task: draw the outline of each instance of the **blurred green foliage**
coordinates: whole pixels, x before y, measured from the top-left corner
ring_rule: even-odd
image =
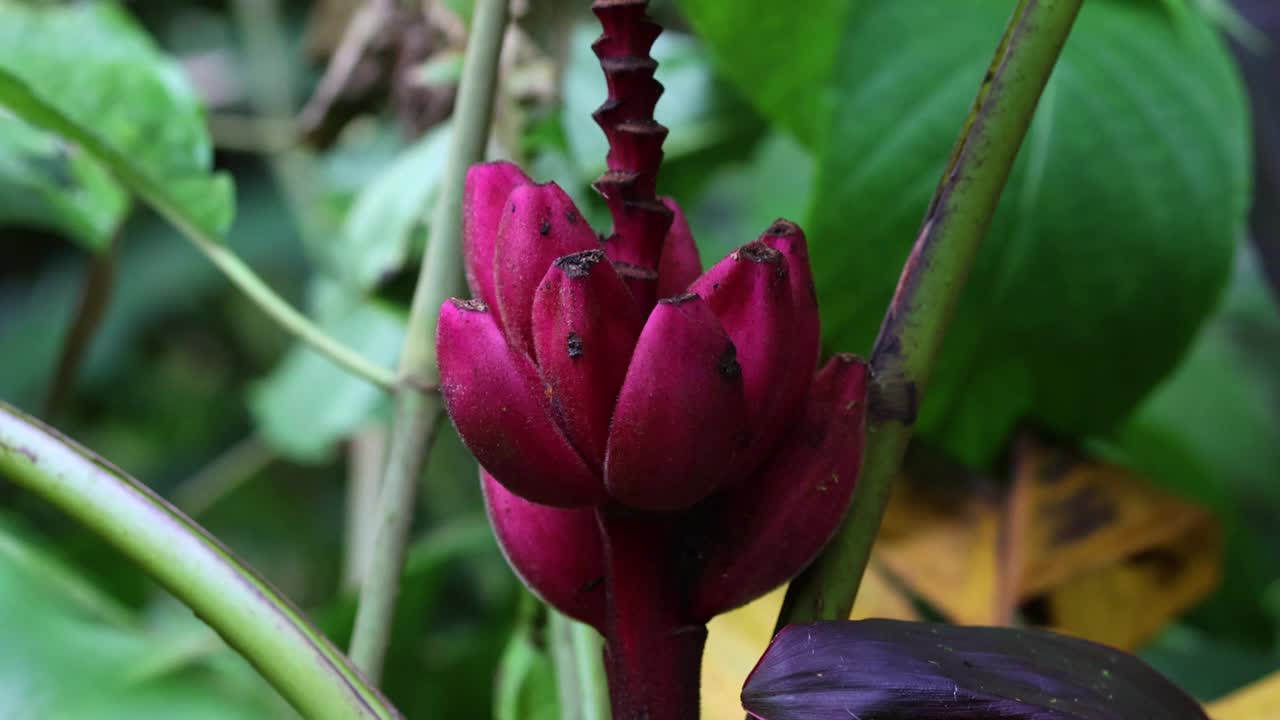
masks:
[[[49,103],[86,134],[104,142],[151,181],[162,187],[193,222],[210,233],[221,233],[229,224],[234,210],[230,182],[208,174],[212,151],[199,102],[177,64],[158,50],[149,35],[115,3],[95,2],[63,6],[28,6],[24,3],[0,2],[0,69],[12,73],[42,100]],[[114,221],[99,219],[94,228],[104,232],[78,234],[73,237],[100,250],[112,234]],[[93,180],[82,183],[86,191],[103,193]],[[19,117],[30,111],[28,107],[9,106]],[[125,208],[118,202],[112,207],[118,219]],[[67,190],[71,195],[80,190],[73,183]],[[86,145],[85,136],[73,139]],[[84,153],[82,146],[68,152]]]
[[[1226,298],[1178,369],[1129,420],[1116,440],[1122,457],[1172,489],[1214,509],[1223,521],[1228,545],[1222,586],[1217,594],[1191,616],[1193,620],[1216,636],[1256,650],[1273,648],[1280,623],[1280,609],[1272,587],[1280,587],[1280,557],[1272,550],[1280,545],[1280,529],[1275,520],[1280,501],[1280,443],[1276,443],[1276,428],[1280,428],[1280,374],[1276,373],[1280,349],[1280,309],[1265,282],[1251,252],[1241,256]]]
[[[1110,431],[1174,364],[1221,291],[1247,215],[1250,164],[1246,100],[1226,48],[1203,19],[1178,4],[1105,0],[1086,4],[1045,94],[965,293],[921,411],[921,431],[970,464],[987,465],[997,456],[1015,423],[1030,418],[1071,434]],[[832,350],[867,351],[940,174],[1010,10],[1010,3],[985,0],[959,7],[929,0],[818,5],[801,25],[755,26],[754,18],[784,12],[765,0],[735,4],[733,13],[712,0],[685,0],[722,63],[764,114],[791,128],[819,160],[807,218],[828,343]],[[834,61],[820,74],[811,56],[809,24],[820,27],[818,46],[835,39]],[[794,74],[813,78],[810,97],[802,104],[775,90]],[[771,63],[756,73],[763,44]],[[799,124],[817,116],[820,132]],[[745,33],[761,43],[742,42]]]
[[[376,417],[388,417],[389,398],[377,387],[344,371],[309,348],[298,345],[291,349],[287,357],[264,379],[255,385],[250,397],[250,406],[259,430],[276,449],[294,459],[315,461],[330,455],[336,444]],[[404,309],[364,298],[331,280],[319,279],[313,283],[311,297],[312,314],[327,333],[353,347],[360,347],[366,356],[387,367],[395,365],[405,332]],[[324,388],[322,395],[315,392],[316,388]]]
[[[0,516],[0,619],[4,620],[4,651],[0,655],[0,714],[15,718],[83,718],[87,720],[139,717],[230,718],[246,720],[281,714],[281,702],[246,662],[225,647],[213,631],[172,600],[156,602],[143,617],[135,614],[80,576],[9,519]]]
[[[1190,0],[1099,0],[1087,4],[1038,115],[960,309],[921,419],[930,438],[977,467],[993,468],[1014,425],[1030,421],[1098,445],[1220,514],[1229,533],[1223,590],[1159,640],[1146,656],[1202,697],[1218,695],[1280,664],[1276,517],[1280,515],[1280,314],[1251,254],[1237,251],[1251,197],[1248,105],[1224,43]],[[152,213],[141,209],[83,143],[26,124],[0,109],[0,398],[38,412],[49,389],[91,252],[111,252],[116,283],[75,381],[74,401],[50,421],[173,498],[205,467],[225,493],[198,519],[305,608],[340,645],[349,633],[355,602],[345,587],[351,486],[368,481],[354,460],[354,435],[386,424],[386,399],[374,388],[287,339]],[[448,2],[455,25],[399,20],[388,33],[426,32],[427,51],[370,53],[365,61],[393,87],[359,91],[337,103],[349,117],[332,145],[304,148],[315,193],[297,193],[269,127],[291,121],[253,103],[246,78],[257,71],[238,43],[242,19],[221,3],[0,3],[0,66],[164,191],[183,215],[218,236],[329,332],[385,366],[394,366],[448,132],[437,111],[424,133],[405,110],[448,106],[456,73],[421,70],[454,62],[470,3]],[[657,116],[672,128],[659,190],[679,198],[708,264],[756,236],[778,215],[802,222],[813,244],[828,349],[865,352],[1012,1],[815,0],[802,11],[763,0],[654,3],[670,28],[655,49],[666,91]],[[219,641],[93,538],[0,481],[0,715],[54,717],[289,717],[291,712]],[[409,717],[555,717],[554,681],[541,616],[522,596],[486,530],[473,460],[446,430],[426,474],[385,689]],[[605,96],[585,2],[539,0],[507,67],[492,154],[520,158],[537,179],[559,181],[602,231],[608,216],[588,185],[603,167],[604,139],[588,115]],[[313,89],[338,41],[316,39],[345,5],[285,1],[275,28],[292,85]],[[218,469],[215,459],[248,437],[271,449],[265,467]],[[234,221],[231,193],[214,168],[236,178]],[[394,74],[402,57],[418,71]]]
[[[6,200],[0,212],[5,223],[43,225],[82,243],[90,250],[101,250],[109,241],[128,208],[126,195],[99,163],[82,153],[71,150],[57,137],[34,128],[8,115],[0,117],[0,184]]]

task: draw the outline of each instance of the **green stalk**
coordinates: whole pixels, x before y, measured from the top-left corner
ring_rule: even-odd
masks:
[[[256,668],[303,716],[317,720],[392,719],[401,715],[351,667],[346,658],[279,593],[203,529],[142,484],[53,429],[7,405],[0,402],[0,473],[53,504],[122,552],[189,607]]]
[[[423,470],[442,410],[438,395],[430,392],[438,383],[435,340],[440,304],[462,292],[461,228],[462,192],[468,167],[483,159],[491,120],[498,61],[507,20],[507,0],[477,0],[454,113],[452,145],[430,226],[431,234],[416,286],[399,369],[404,382],[395,392],[395,406],[388,459],[381,490],[373,554],[362,587],[350,652],[354,661],[375,683],[380,676],[389,638],[415,500],[416,484]]]
[[[918,403],[922,397],[948,325],[1038,103],[1081,6],[1083,0],[1020,0],[1011,18],[930,205],[872,351],[872,399],[863,465],[848,515],[823,554],[790,585],[777,626],[820,619],[848,618],[885,510],[892,478],[898,471],[913,429]]]

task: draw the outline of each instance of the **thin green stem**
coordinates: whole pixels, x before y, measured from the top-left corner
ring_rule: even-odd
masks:
[[[560,709],[560,720],[610,720],[610,711],[607,681],[602,664],[603,641],[599,634],[591,627],[567,617],[553,608],[548,608],[548,642],[555,668]]]
[[[22,79],[0,67],[0,103],[23,120],[71,139],[110,168],[117,179],[139,197],[190,241],[238,288],[255,304],[284,329],[345,369],[387,390],[394,390],[398,381],[393,373],[373,363],[327,334],[275,292],[250,268],[227,247],[224,239],[203,228],[175,198],[163,182],[151,176],[92,129],[82,125],[45,100]]]
[[[358,591],[372,555],[376,514],[382,481],[388,434],[385,424],[377,423],[358,430],[348,442],[348,468],[347,479],[348,489],[345,505],[346,520],[344,534],[342,585],[345,590]]]
[[[373,548],[360,583],[359,602],[349,652],[354,662],[376,683],[380,679],[393,624],[395,606],[416,499],[416,485],[428,458],[428,450],[433,441],[439,418],[439,401],[434,397],[407,391],[397,393],[391,442],[375,517]]]
[[[518,601],[516,620],[495,673],[493,719],[498,720],[524,720],[530,709],[525,697],[531,674],[542,654],[538,636],[543,625],[547,608],[527,591],[522,591]],[[562,709],[560,720],[568,720]]]
[[[256,435],[250,435],[221,453],[208,464],[175,488],[171,496],[172,502],[192,517],[198,517],[249,480],[266,469],[276,458],[274,451],[263,439]]]
[[[303,716],[319,720],[387,719],[400,717],[398,712],[352,668],[345,657],[280,594],[202,528],[143,485],[61,434],[4,403],[0,403],[0,473],[55,505],[121,551],[189,607],[253,665]]]
[[[390,634],[418,481],[443,410],[437,395],[423,392],[438,385],[435,339],[440,304],[462,291],[461,230],[462,193],[468,167],[483,159],[490,127],[499,56],[507,20],[507,0],[477,0],[454,115],[452,144],[431,224],[431,237],[421,266],[410,313],[408,334],[401,354],[400,371],[405,382],[395,393],[395,406],[388,459],[383,479],[373,555],[363,583],[350,652],[355,662],[375,681],[380,676]]]
[[[283,329],[344,369],[388,391],[394,391],[398,384],[395,374],[364,357],[361,353],[345,345],[328,334],[278,294],[251,268],[228,247],[224,240],[207,233],[163,201],[158,202],[146,192],[135,188],[143,199],[185,236],[235,286],[252,302]]]
[[[873,383],[870,421],[863,464],[849,514],[825,551],[790,587],[777,626],[817,619],[844,619],[849,615],[888,501],[891,481],[898,471],[912,432],[918,403],[922,397],[947,328],[1038,103],[1081,6],[1083,0],[1019,0],[927,212],[872,351]]]
[[[169,220],[239,289],[256,305],[287,332],[304,342],[342,368],[388,391],[394,391],[399,383],[393,372],[374,363],[358,352],[329,335],[268,286],[259,276],[223,243],[207,235],[194,226],[168,215]]]

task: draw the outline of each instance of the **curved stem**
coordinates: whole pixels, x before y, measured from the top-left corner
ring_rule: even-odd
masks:
[[[397,389],[389,453],[381,490],[373,554],[362,587],[350,651],[354,662],[376,681],[380,676],[389,638],[415,500],[416,487],[441,415],[439,396],[422,392],[438,384],[435,339],[440,304],[462,291],[461,228],[462,197],[467,167],[483,159],[490,126],[498,61],[507,20],[507,0],[477,0],[453,122],[452,146],[430,227],[432,232],[416,286],[399,370],[406,382]]]
[[[286,331],[346,370],[386,390],[394,390],[398,385],[395,373],[370,361],[357,351],[345,345],[328,334],[280,296],[222,242],[207,235],[194,226],[183,222],[157,208],[169,220],[239,289],[267,315]]]
[[[395,389],[397,382],[394,373],[375,364],[327,334],[273,290],[249,267],[227,247],[224,239],[201,227],[175,199],[163,183],[148,175],[130,159],[89,128],[81,125],[41,97],[19,77],[0,67],[0,103],[23,120],[73,140],[107,166],[121,183],[127,187],[194,244],[228,279],[265,313],[284,329],[345,369],[385,389]]]
[[[891,480],[897,472],[912,432],[916,413],[948,325],[1042,93],[1081,6],[1083,0],[1019,0],[930,205],[873,348],[871,362],[874,379],[872,409],[863,464],[848,516],[822,555],[790,585],[777,626],[817,619],[847,619],[887,504]]]
[[[253,665],[304,717],[328,720],[381,719],[399,718],[400,714],[349,665],[347,659],[280,594],[202,528],[143,485],[61,434],[4,403],[0,403],[0,473],[52,503],[121,551],[189,607]]]

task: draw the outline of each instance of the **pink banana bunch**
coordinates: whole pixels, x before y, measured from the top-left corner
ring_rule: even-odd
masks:
[[[687,538],[690,618],[704,621],[753,598],[795,575],[827,541],[847,502],[859,466],[866,373],[864,365],[849,356],[837,356],[815,375],[819,341],[818,318],[802,232],[783,220],[701,275],[692,238],[673,200],[663,201],[676,215],[655,272],[612,259],[625,251],[612,241],[600,242],[558,185],[535,185],[511,164],[475,166],[469,173],[466,200],[467,265],[478,300],[450,300],[441,310],[439,337],[441,388],[453,424],[482,466],[491,518],[511,562],[533,589],[568,614],[601,627],[605,616],[604,555],[594,509],[614,507],[651,515],[657,524],[686,523],[698,537]],[[642,296],[666,296],[644,303]]]
[[[466,178],[463,225],[467,278],[475,299],[447,301],[441,309],[438,336],[441,393],[461,439],[480,462],[489,515],[507,559],[529,588],[563,612],[598,628],[605,636],[615,717],[680,717],[697,698],[697,664],[709,618],[749,601],[799,573],[829,539],[847,508],[861,460],[868,369],[853,356],[838,355],[818,370],[820,322],[805,238],[798,226],[783,220],[703,273],[690,228],[675,200],[654,196],[666,129],[652,119],[660,89],[647,51],[661,30],[644,16],[644,0],[597,0],[594,6],[605,32],[596,45],[611,93],[595,117],[610,140],[609,169],[595,185],[609,203],[615,226],[610,237],[598,237],[560,186],[535,183],[510,162],[475,165]]]

